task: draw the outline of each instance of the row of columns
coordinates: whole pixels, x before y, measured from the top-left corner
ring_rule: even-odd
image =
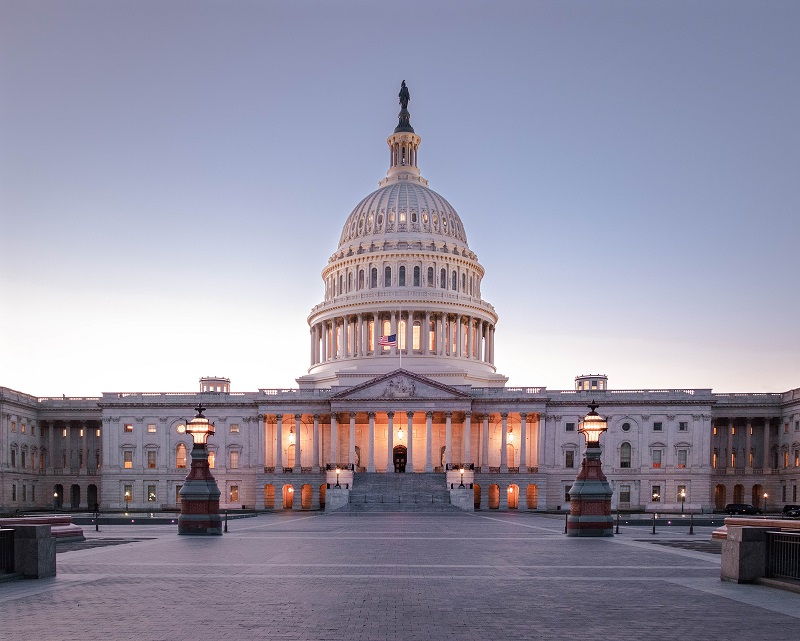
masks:
[[[415,353],[426,355],[452,356],[494,363],[494,325],[490,322],[470,315],[450,314],[426,311],[397,310],[388,314],[375,312],[340,316],[316,323],[310,328],[311,342],[310,366],[334,360],[386,354],[397,355],[400,351],[400,344],[405,343],[404,354]],[[399,334],[400,322],[405,321],[403,342],[398,335],[398,346],[386,349],[378,344],[386,319],[390,324],[389,334]],[[416,322],[420,323],[419,347],[413,348],[413,327]],[[370,323],[373,331],[370,338]]]
[[[763,431],[761,438],[763,438],[760,465],[755,465],[756,460],[750,461],[750,455],[753,450],[753,419],[748,417],[744,426],[738,425],[739,429],[745,429],[744,460],[740,463],[738,459],[734,468],[731,454],[737,450],[734,446],[735,434],[735,418],[729,418],[727,422],[715,421],[718,457],[717,462],[717,468],[728,470],[740,468],[750,469],[759,467],[765,469],[769,468],[771,417],[764,418]],[[723,454],[722,450],[723,437],[725,446]],[[736,439],[740,444],[741,439]],[[719,433],[724,430],[723,434]]]
[[[100,451],[100,438],[95,435],[96,426],[84,422],[74,425],[69,421],[59,426],[54,422],[50,422],[46,427],[48,431],[48,445],[45,464],[46,469],[50,474],[55,469],[63,469],[63,473],[71,473],[74,468],[79,472],[94,473],[100,468],[100,462],[90,458],[90,453],[94,450]],[[65,443],[63,448],[56,448],[56,439],[61,439]],[[64,460],[59,458],[63,449],[66,455]],[[73,463],[74,452],[80,454]],[[78,447],[74,447],[73,440],[78,440]],[[66,436],[62,434],[66,429]],[[43,424],[41,429],[46,429]],[[95,447],[90,447],[90,443]]]
[[[428,410],[425,414],[425,457],[424,472],[429,473],[433,471],[433,412]],[[320,415],[316,413],[313,417],[312,448],[312,472],[317,473],[322,466],[320,442]],[[366,472],[375,472],[375,420],[376,412],[368,412],[367,459]],[[395,441],[395,411],[387,411],[387,473],[394,473],[393,456]],[[276,414],[274,449],[276,467],[283,467],[284,441],[283,437],[284,414]],[[527,451],[527,424],[528,414],[523,412],[520,416],[520,441],[523,445],[519,449],[519,472],[528,472]],[[508,472],[507,448],[508,442],[508,413],[501,413],[500,473]],[[413,473],[413,421],[416,411],[405,411],[407,467]],[[339,435],[340,423],[337,413],[330,415],[331,431],[329,461],[339,462]],[[293,473],[302,472],[301,459],[302,451],[300,433],[302,422],[302,414],[293,414],[295,442],[295,455]],[[465,412],[463,443],[463,463],[468,464],[472,462],[471,444],[472,412]],[[356,465],[356,412],[349,412],[348,464]],[[482,448],[480,460],[481,466],[487,466],[489,459],[489,414],[483,414],[481,440]],[[445,414],[445,465],[452,464],[452,412],[448,410]]]

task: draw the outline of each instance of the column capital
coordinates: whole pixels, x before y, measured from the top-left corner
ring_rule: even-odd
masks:
[[[355,420],[356,416],[356,412],[351,412],[349,413],[349,417],[351,420]]]
[[[299,414],[294,414],[294,416],[295,420],[300,421],[302,417],[302,414],[301,414],[297,413]]]
[[[413,411],[406,411],[406,414],[408,419],[412,419],[414,415],[415,412]]]
[[[320,414],[314,414],[313,417],[315,421],[319,421],[320,417]]]
[[[387,416],[389,419],[393,419],[394,417],[395,412],[393,411],[389,411],[387,412]]]
[[[275,418],[278,420],[282,420],[283,416],[283,414],[275,414]]]
[[[501,419],[507,419],[509,413],[507,412],[503,412],[499,415],[501,415]]]
[[[472,412],[468,410],[466,411],[465,412],[465,418],[471,418],[472,414]]]
[[[368,412],[368,417],[370,420],[374,420],[375,416],[375,412]]]
[[[445,414],[446,418],[450,419],[452,416],[453,412],[449,411],[448,410]]]
[[[434,412],[432,411],[427,411],[426,414],[426,418],[431,419],[433,416]]]
[[[520,417],[522,420],[526,420],[528,415],[527,412],[522,412],[520,413]]]

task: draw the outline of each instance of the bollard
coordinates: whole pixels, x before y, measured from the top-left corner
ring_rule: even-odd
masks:
[[[99,511],[95,511],[95,531],[98,532],[99,532]]]
[[[567,534],[568,530],[568,520],[569,514],[568,512],[565,516],[565,520],[564,533]]]
[[[655,535],[656,533],[656,513],[653,513],[652,528],[652,534]]]
[[[620,527],[619,529],[620,523],[620,514],[618,509],[617,512],[615,535],[620,533]]]
[[[689,535],[694,535],[693,524],[693,516],[694,515],[690,514],[690,522]]]
[[[228,531],[228,512],[229,511],[225,510],[225,511],[224,532],[227,533]]]

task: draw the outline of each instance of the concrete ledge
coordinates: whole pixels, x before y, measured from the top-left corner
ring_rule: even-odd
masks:
[[[51,534],[53,538],[61,540],[85,540],[82,528],[72,523],[72,516],[37,516],[6,518],[0,519],[0,527],[11,527],[16,529],[17,526],[51,525]]]
[[[25,578],[36,579],[51,577],[56,575],[56,544],[51,532],[51,527],[48,523],[38,525],[14,525],[14,571]]]
[[[790,529],[800,530],[800,521],[793,519],[787,519],[764,517],[727,517],[724,521],[725,525],[718,528],[712,533],[712,539],[721,540],[728,540],[728,526],[751,527],[765,527],[771,529]]]

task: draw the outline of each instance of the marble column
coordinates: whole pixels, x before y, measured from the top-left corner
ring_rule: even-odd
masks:
[[[329,462],[334,465],[339,465],[338,448],[339,441],[338,432],[338,423],[336,414],[332,412],[330,420],[331,427],[330,442],[330,447]]]
[[[47,465],[48,469],[48,475],[53,473],[53,469],[56,465],[57,461],[55,449],[55,429],[56,431],[55,421],[49,421],[49,440]]]
[[[421,348],[422,354],[426,355],[430,353],[430,311],[425,311],[424,324],[421,328]]]
[[[83,434],[81,441],[82,459],[83,466],[80,465],[81,461],[79,461],[79,468],[78,472],[80,475],[80,468],[82,467],[86,470],[87,474],[89,470],[88,458],[88,454],[89,450],[88,445],[89,440],[88,425],[87,423],[81,423],[80,428]]]
[[[465,414],[464,433],[463,437],[464,441],[463,446],[463,457],[462,462],[464,465],[468,465],[472,462],[471,459],[471,412],[467,411]]]
[[[72,427],[70,422],[65,422],[66,430],[66,460],[65,473],[71,474],[72,470]]]
[[[300,474],[302,470],[302,464],[301,457],[302,453],[301,444],[301,414],[294,414],[295,424],[294,430],[295,434],[295,461],[293,471],[296,474]]]
[[[355,427],[356,413],[352,411],[349,416],[350,417],[349,430],[349,459],[348,463],[351,465],[355,465],[356,461],[355,452]]]
[[[746,429],[745,450],[745,468],[751,472],[752,472],[752,465],[753,461],[751,460],[752,440],[752,418],[748,418],[745,429]]]
[[[729,418],[729,424],[727,428],[727,443],[726,462],[725,466],[727,470],[731,469],[733,467],[732,462],[733,444],[734,418]]]
[[[414,411],[406,411],[407,419],[407,471],[414,473],[413,454],[413,421]]]
[[[528,469],[527,464],[527,413],[523,413],[520,414],[521,423],[519,465],[519,469],[520,473],[527,473]]]
[[[500,473],[508,473],[507,456],[507,421],[508,413],[501,413],[502,428],[501,431],[500,468]]]
[[[276,432],[275,455],[275,469],[276,473],[283,473],[283,460],[282,453],[283,455],[282,438],[282,422],[283,414],[276,414]]]
[[[327,326],[327,321],[323,321],[321,325],[322,341],[322,353],[320,361],[325,363],[328,359],[327,336],[328,335]]]
[[[390,410],[387,414],[387,462],[386,473],[394,473],[393,440],[394,436],[393,423],[394,412]]]
[[[763,438],[762,470],[770,469],[770,450],[769,452],[770,444],[770,418],[765,418]]]
[[[482,430],[482,446],[481,469],[481,473],[489,473],[489,431],[488,429],[489,417],[488,413],[483,415]]]
[[[452,464],[452,458],[451,454],[452,450],[452,412],[445,412],[446,420],[446,431],[445,462],[445,471],[448,465]]]
[[[368,412],[369,424],[367,468],[367,472],[374,473],[375,471],[375,412]]]
[[[380,354],[381,349],[378,343],[381,332],[378,312],[373,312],[373,349],[372,354],[375,355]]]
[[[426,414],[426,457],[425,472],[428,473],[433,472],[432,457],[432,422],[433,412],[428,411]]]

